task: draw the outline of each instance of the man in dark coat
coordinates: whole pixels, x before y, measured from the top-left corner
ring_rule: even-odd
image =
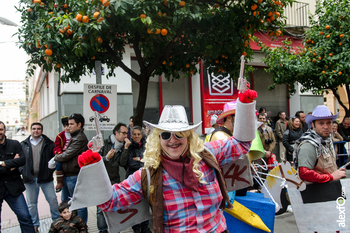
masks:
[[[119,166],[124,167],[127,165],[129,154],[128,149],[131,143],[131,141],[127,138],[128,130],[127,126],[122,123],[118,123],[113,130],[113,134],[104,141],[104,146],[99,153],[102,157],[105,166],[110,180],[112,185],[116,183],[121,183],[119,171]],[[98,206],[97,209],[97,226],[100,233],[107,233],[108,227],[102,212]]]
[[[24,198],[23,192],[25,188],[18,169],[19,167],[25,165],[26,159],[21,146],[19,142],[15,140],[7,139],[5,135],[6,131],[6,127],[4,123],[0,120],[0,187],[0,211],[2,206],[4,199],[17,216],[20,226],[22,232],[31,233],[35,233],[33,224],[30,213],[29,213],[27,204]]]
[[[70,115],[68,119],[69,129],[71,135],[71,139],[68,144],[66,149],[63,153],[55,155],[55,161],[62,163],[62,168],[64,175],[64,186],[62,191],[65,194],[60,197],[73,197],[74,190],[77,180],[78,175],[80,170],[78,163],[78,156],[80,155],[88,149],[87,144],[88,144],[88,140],[84,132],[84,128],[85,119],[81,114],[75,113]],[[87,223],[87,208],[82,208],[77,211],[79,216]],[[68,200],[62,200],[63,201],[70,201]]]
[[[56,197],[53,180],[53,175],[54,169],[48,168],[48,163],[54,156],[54,142],[45,135],[43,133],[43,125],[38,122],[34,122],[31,126],[31,136],[24,140],[21,144],[26,157],[26,164],[22,167],[20,169],[22,173],[26,189],[26,197],[30,214],[31,214],[35,228],[38,229],[40,224],[37,206],[38,202],[39,189],[41,188],[50,207],[51,217],[53,221],[59,217],[57,195]]]

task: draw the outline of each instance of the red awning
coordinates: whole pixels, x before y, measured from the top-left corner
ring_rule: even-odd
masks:
[[[265,45],[271,48],[281,47],[283,44],[282,42],[287,39],[291,41],[292,41],[292,46],[294,51],[297,50],[298,46],[300,48],[304,48],[304,46],[302,43],[303,40],[289,36],[280,36],[276,39],[272,41],[272,38],[270,37],[265,33],[260,32],[256,32],[255,31],[254,36],[259,38]],[[258,46],[256,42],[251,41],[250,45],[252,49],[256,51],[260,51],[260,47]]]

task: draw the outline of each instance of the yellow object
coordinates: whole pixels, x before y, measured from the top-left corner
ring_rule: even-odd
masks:
[[[241,221],[242,221],[254,227],[262,230],[267,232],[271,232],[271,231],[264,223],[259,216],[247,208],[236,201],[234,201],[232,210],[225,208],[225,211],[230,214],[234,217]]]
[[[258,131],[256,129],[256,136],[254,140],[253,140],[249,151],[248,154],[249,159],[250,163],[254,160],[260,159],[260,158],[264,157],[265,153],[265,151],[262,144]]]

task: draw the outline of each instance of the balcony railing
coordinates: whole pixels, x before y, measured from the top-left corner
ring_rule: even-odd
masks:
[[[287,6],[285,10],[284,14],[287,18],[286,23],[287,21],[287,27],[308,27],[310,26],[309,21],[309,16],[308,18],[309,10],[309,5],[308,3],[298,2],[293,2],[292,8],[291,6]]]

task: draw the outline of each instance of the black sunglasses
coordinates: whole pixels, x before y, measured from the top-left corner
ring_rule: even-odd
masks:
[[[175,138],[180,139],[178,140],[185,138],[181,136],[180,136],[175,133],[171,132],[163,132],[159,133],[159,134],[162,140],[170,140],[172,134],[173,135],[175,136]]]

